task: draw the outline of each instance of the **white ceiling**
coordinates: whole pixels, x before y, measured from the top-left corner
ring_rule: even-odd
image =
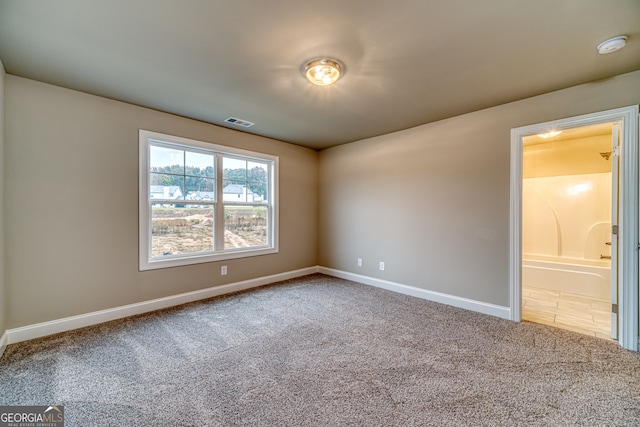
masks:
[[[640,69],[640,0],[322,0],[66,0],[46,1],[0,0],[0,57],[8,73],[230,127],[222,121],[231,115],[257,124],[245,131],[319,149],[383,134],[496,105]],[[347,66],[346,75],[332,87],[314,87],[303,78],[300,69],[306,60],[325,55],[338,58]],[[615,53],[599,56],[595,47],[607,38],[624,34],[629,36],[627,47]]]

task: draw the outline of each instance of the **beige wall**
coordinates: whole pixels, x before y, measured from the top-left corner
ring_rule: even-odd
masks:
[[[356,142],[320,152],[147,109],[9,75],[5,78],[5,220],[6,228],[5,303],[5,322],[3,328],[12,328],[316,265],[329,267],[504,306],[508,305],[509,213],[509,166],[510,128],[640,103],[640,71],[617,77],[548,94],[387,135]],[[138,132],[140,128],[268,153],[280,156],[280,254],[225,262],[229,267],[229,276],[219,276],[219,263],[138,272]],[[386,262],[386,271],[378,271],[378,261]],[[356,267],[356,258],[364,258],[364,267]]]
[[[5,84],[6,74],[2,63],[0,60],[0,338],[5,333],[6,327],[6,314],[5,291],[5,271],[4,216],[4,192],[5,187],[4,182],[4,173],[5,169],[4,164],[5,128]]]
[[[224,284],[315,266],[317,262],[317,152],[293,145],[62,88],[8,75],[6,79],[7,114],[6,119],[6,288],[7,328],[13,328]],[[229,275],[220,277],[220,262],[142,272],[138,272],[138,132],[139,128],[276,155],[280,157],[280,254],[227,261]]]
[[[599,153],[612,152],[612,134],[574,139],[566,141],[527,145],[527,141],[536,138],[535,136],[524,137],[523,162],[523,178],[529,178],[583,174],[590,174],[611,172],[611,158],[607,161]]]
[[[320,265],[412,286],[508,307],[510,138],[512,128],[640,103],[640,71],[628,74],[535,97],[414,128],[325,150],[320,153],[320,186],[319,211]],[[379,260],[386,263],[386,271],[378,271]],[[363,267],[357,267],[356,261],[359,256],[365,261]]]

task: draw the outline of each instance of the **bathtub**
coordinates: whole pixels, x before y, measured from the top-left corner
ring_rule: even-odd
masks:
[[[566,292],[595,298],[610,299],[610,260],[592,260],[532,255],[524,255],[522,261],[522,286],[530,286],[545,289]]]

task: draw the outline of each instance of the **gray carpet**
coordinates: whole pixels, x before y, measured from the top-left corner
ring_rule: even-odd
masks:
[[[65,405],[66,426],[396,426],[429,425],[445,426],[576,425],[640,425],[640,356],[611,342],[531,323],[515,323],[318,274],[244,292],[9,346],[0,362],[0,405]]]

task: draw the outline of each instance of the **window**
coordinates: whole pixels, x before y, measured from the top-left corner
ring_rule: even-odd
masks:
[[[140,270],[146,270],[275,253],[277,252],[277,157],[148,131],[140,130],[140,219]]]

